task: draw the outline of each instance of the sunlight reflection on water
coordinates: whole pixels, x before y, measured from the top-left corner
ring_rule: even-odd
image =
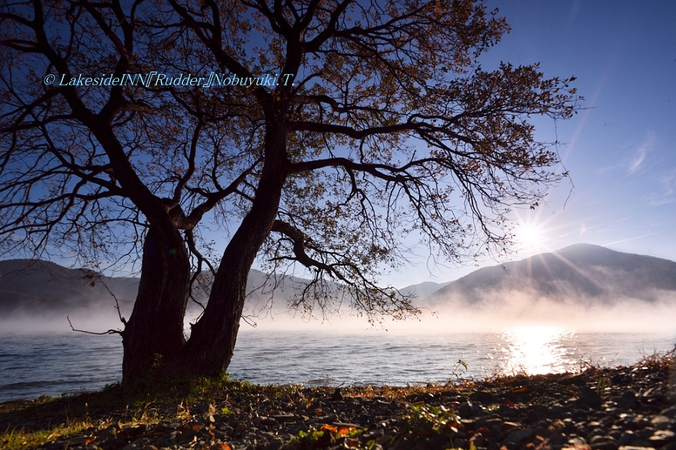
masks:
[[[542,374],[556,372],[564,372],[570,370],[570,359],[566,357],[569,352],[576,349],[569,347],[574,338],[575,332],[569,329],[552,326],[521,326],[506,330],[501,337],[506,341],[507,363],[505,373],[513,373]]]

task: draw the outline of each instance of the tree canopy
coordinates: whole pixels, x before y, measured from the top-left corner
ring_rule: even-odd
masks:
[[[0,134],[0,246],[7,255],[22,250],[38,256],[65,251],[89,263],[141,260],[141,285],[133,314],[123,330],[126,378],[162,360],[173,373],[215,373],[228,365],[241,317],[248,272],[257,257],[279,271],[293,264],[309,269],[314,281],[298,296],[295,307],[328,307],[332,294],[325,281],[333,280],[343,287],[352,306],[373,318],[383,314],[399,317],[416,312],[409,299],[377,281],[383,267],[396,267],[406,259],[400,243],[411,232],[448,260],[462,261],[488,249],[506,250],[511,239],[506,223],[510,206],[537,204],[545,187],[562,177],[552,146],[536,140],[531,117],[570,118],[580,101],[568,78],[546,78],[537,65],[482,68],[478,59],[509,30],[505,19],[473,0],[310,1],[206,0],[200,3],[177,1],[25,1],[6,2],[0,9]],[[213,271],[209,302],[186,343],[181,328],[191,284],[203,270]],[[223,254],[215,254],[204,230],[215,228],[227,243]]]

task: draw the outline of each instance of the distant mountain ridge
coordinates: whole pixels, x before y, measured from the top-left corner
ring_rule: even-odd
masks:
[[[401,288],[400,292],[405,295],[415,294],[414,304],[421,306],[434,306],[455,303],[473,304],[491,302],[499,303],[505,293],[527,293],[532,298],[564,298],[581,302],[607,303],[616,298],[631,298],[650,302],[671,294],[676,302],[676,261],[619,252],[590,244],[577,244],[554,252],[541,254],[522,260],[479,269],[455,281],[447,283],[426,282]],[[29,316],[40,314],[69,314],[74,310],[107,311],[111,313],[114,301],[108,290],[115,294],[120,304],[122,314],[128,318],[131,312],[138,288],[139,278],[107,277],[85,269],[68,269],[52,262],[24,260],[0,260],[0,315],[22,314]],[[249,291],[264,287],[250,294],[249,308],[254,313],[264,306],[273,291],[273,285],[262,272],[251,270]],[[274,291],[275,301],[282,304],[308,281],[297,277],[286,277]]]
[[[114,293],[122,310],[130,312],[138,290],[138,278],[106,277],[87,269],[69,269],[49,261],[16,259],[0,261],[0,314],[17,313],[31,314],[40,312],[45,313],[113,305],[114,300],[110,293]]]
[[[135,277],[108,277],[87,269],[70,269],[48,261],[16,259],[0,261],[0,314],[23,314],[28,315],[62,313],[69,313],[75,310],[96,310],[102,308],[110,309],[115,303],[112,293],[117,298],[122,314],[128,318],[136,298],[140,279]],[[256,309],[264,305],[273,289],[274,281],[268,280],[265,274],[259,271],[252,270],[249,277],[250,307]],[[288,275],[274,290],[277,299],[286,299],[292,297],[295,286],[304,284],[305,280]],[[201,302],[206,300],[204,291],[195,290],[193,294]],[[189,302],[188,310],[200,307],[193,302]]]
[[[536,298],[563,298],[585,302],[612,302],[618,299],[633,299],[651,302],[667,293],[673,294],[676,300],[676,262],[658,258],[614,251],[600,246],[585,244],[576,244],[554,252],[541,254],[522,260],[480,269],[449,284],[425,299],[425,303],[436,304],[455,302],[471,303],[497,301],[506,293],[522,292]]]
[[[112,294],[118,299],[121,314],[127,319],[131,313],[138,289],[140,279],[135,277],[108,277],[87,269],[70,269],[51,262],[39,260],[16,259],[0,261],[0,317],[9,315],[42,316],[71,314],[75,311],[97,313],[101,311],[109,313],[114,311],[115,300]],[[283,309],[288,301],[305,286],[309,281],[289,274],[275,278],[253,268],[249,273],[247,302],[245,307],[247,314],[255,315],[270,306],[269,301],[273,296],[276,304]],[[208,281],[206,289],[195,288],[192,295],[202,304],[206,303],[208,292]],[[417,297],[421,297],[435,290],[436,283],[425,283]],[[202,309],[196,302],[188,301],[188,314],[198,312]],[[329,281],[329,289],[338,293],[340,288]],[[412,292],[416,292],[417,285],[408,287]]]

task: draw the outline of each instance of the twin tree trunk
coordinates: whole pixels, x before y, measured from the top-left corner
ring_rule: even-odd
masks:
[[[266,160],[253,205],[226,248],[211,289],[208,303],[203,315],[192,328],[190,337],[186,343],[183,332],[183,325],[189,292],[190,268],[188,255],[178,230],[168,235],[150,227],[144,244],[141,282],[132,314],[123,331],[123,383],[142,377],[149,369],[160,368],[160,375],[171,377],[184,375],[215,376],[227,369],[233,354],[246,296],[246,289],[249,272],[259,250],[270,232],[277,215],[282,190],[286,177],[285,138],[269,132],[266,150]]]
[[[138,293],[131,316],[122,333],[123,343],[123,380],[126,381],[143,376],[149,369],[175,357],[185,343],[183,328],[189,290],[190,274],[189,260],[180,235],[167,236],[153,227],[149,227],[144,244],[141,278]]]

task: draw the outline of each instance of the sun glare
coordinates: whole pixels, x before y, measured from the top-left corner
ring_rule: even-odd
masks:
[[[507,364],[509,370],[516,372],[523,371],[531,375],[562,371],[566,369],[564,360],[565,346],[561,344],[562,340],[573,332],[564,328],[548,326],[522,326],[510,329],[504,334],[504,338],[508,342],[509,360]]]
[[[535,249],[541,246],[543,242],[543,236],[540,227],[532,224],[525,224],[518,227],[516,231],[516,237],[520,244],[527,250]]]

